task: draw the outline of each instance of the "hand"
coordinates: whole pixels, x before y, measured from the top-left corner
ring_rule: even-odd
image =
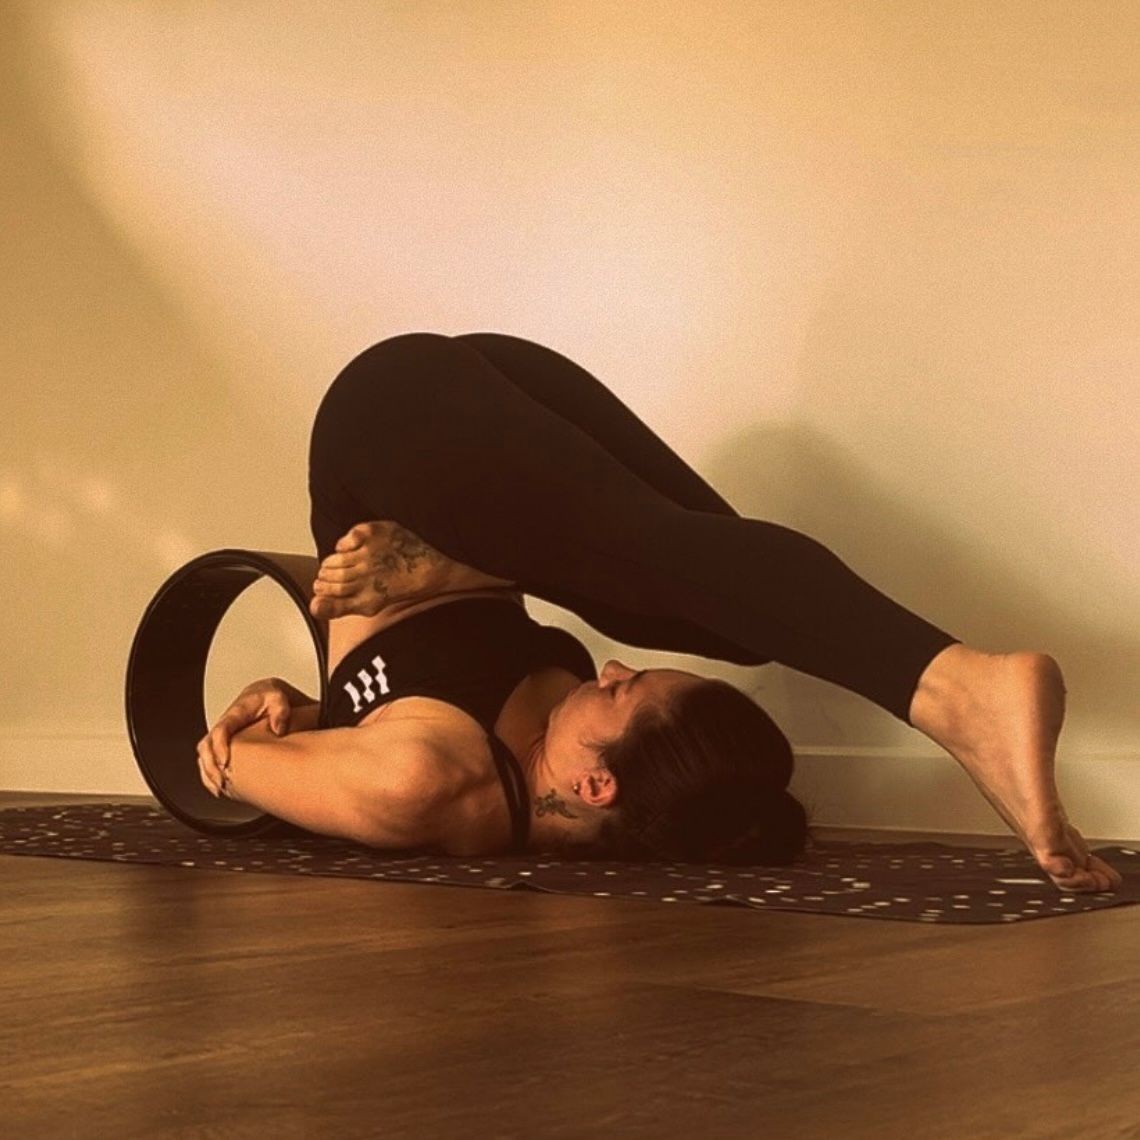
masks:
[[[281,737],[288,732],[291,710],[290,695],[291,687],[277,678],[266,678],[247,685],[224,712],[211,729],[197,744],[197,753],[200,778],[205,787],[216,797],[227,794],[227,771],[230,760],[230,742],[233,736],[244,728],[264,718],[268,718],[269,728]]]

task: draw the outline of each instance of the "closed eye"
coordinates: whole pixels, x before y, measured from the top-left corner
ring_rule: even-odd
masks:
[[[629,689],[633,688],[639,678],[644,674],[645,670],[639,670],[630,677],[623,681],[618,682],[611,686],[611,690],[613,690],[613,697],[616,698],[619,686],[624,685]]]

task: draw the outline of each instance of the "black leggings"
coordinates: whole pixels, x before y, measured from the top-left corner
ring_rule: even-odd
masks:
[[[775,661],[853,690],[909,723],[909,706],[921,672],[940,651],[957,640],[874,589],[818,541],[783,525],[741,516],[595,377],[556,351],[498,332],[449,336],[411,332],[384,340],[356,356],[333,381],[318,408],[311,435],[309,465],[312,534],[322,560],[353,523],[375,519],[395,520],[457,562],[516,583],[521,591],[571,610],[600,632],[627,645],[703,656],[750,666]]]

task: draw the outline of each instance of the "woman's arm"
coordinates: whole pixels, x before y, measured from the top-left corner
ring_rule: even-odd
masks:
[[[439,760],[430,744],[406,733],[382,735],[357,726],[293,732],[284,737],[275,736],[266,721],[258,721],[233,734],[222,794],[317,833],[346,838],[379,848],[407,848],[433,845],[439,842],[440,802],[450,793],[445,781],[438,780]]]
[[[320,715],[320,703],[281,679],[273,677],[252,682],[242,690],[196,746],[201,780],[215,796],[222,794],[222,774],[228,765],[230,741],[235,733],[263,719],[270,728],[281,737],[291,730],[311,730],[317,728]]]

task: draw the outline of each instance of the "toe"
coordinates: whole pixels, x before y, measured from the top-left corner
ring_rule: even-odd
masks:
[[[355,526],[339,539],[335,545],[335,550],[339,552],[349,552],[357,550],[365,544],[373,529],[370,523],[362,523]]]
[[[326,598],[347,598],[359,592],[361,583],[355,580],[333,581],[323,578],[317,578],[312,585],[314,594]]]
[[[1098,856],[1090,855],[1090,868],[1103,878],[1107,885],[1104,889],[1115,890],[1123,885],[1123,876],[1114,868]]]
[[[334,599],[324,596],[314,596],[310,602],[310,612],[314,617],[324,620],[329,620],[340,615],[342,607]]]
[[[317,581],[340,583],[350,581],[361,576],[361,570],[357,567],[349,567],[339,568],[322,566],[318,572]]]

